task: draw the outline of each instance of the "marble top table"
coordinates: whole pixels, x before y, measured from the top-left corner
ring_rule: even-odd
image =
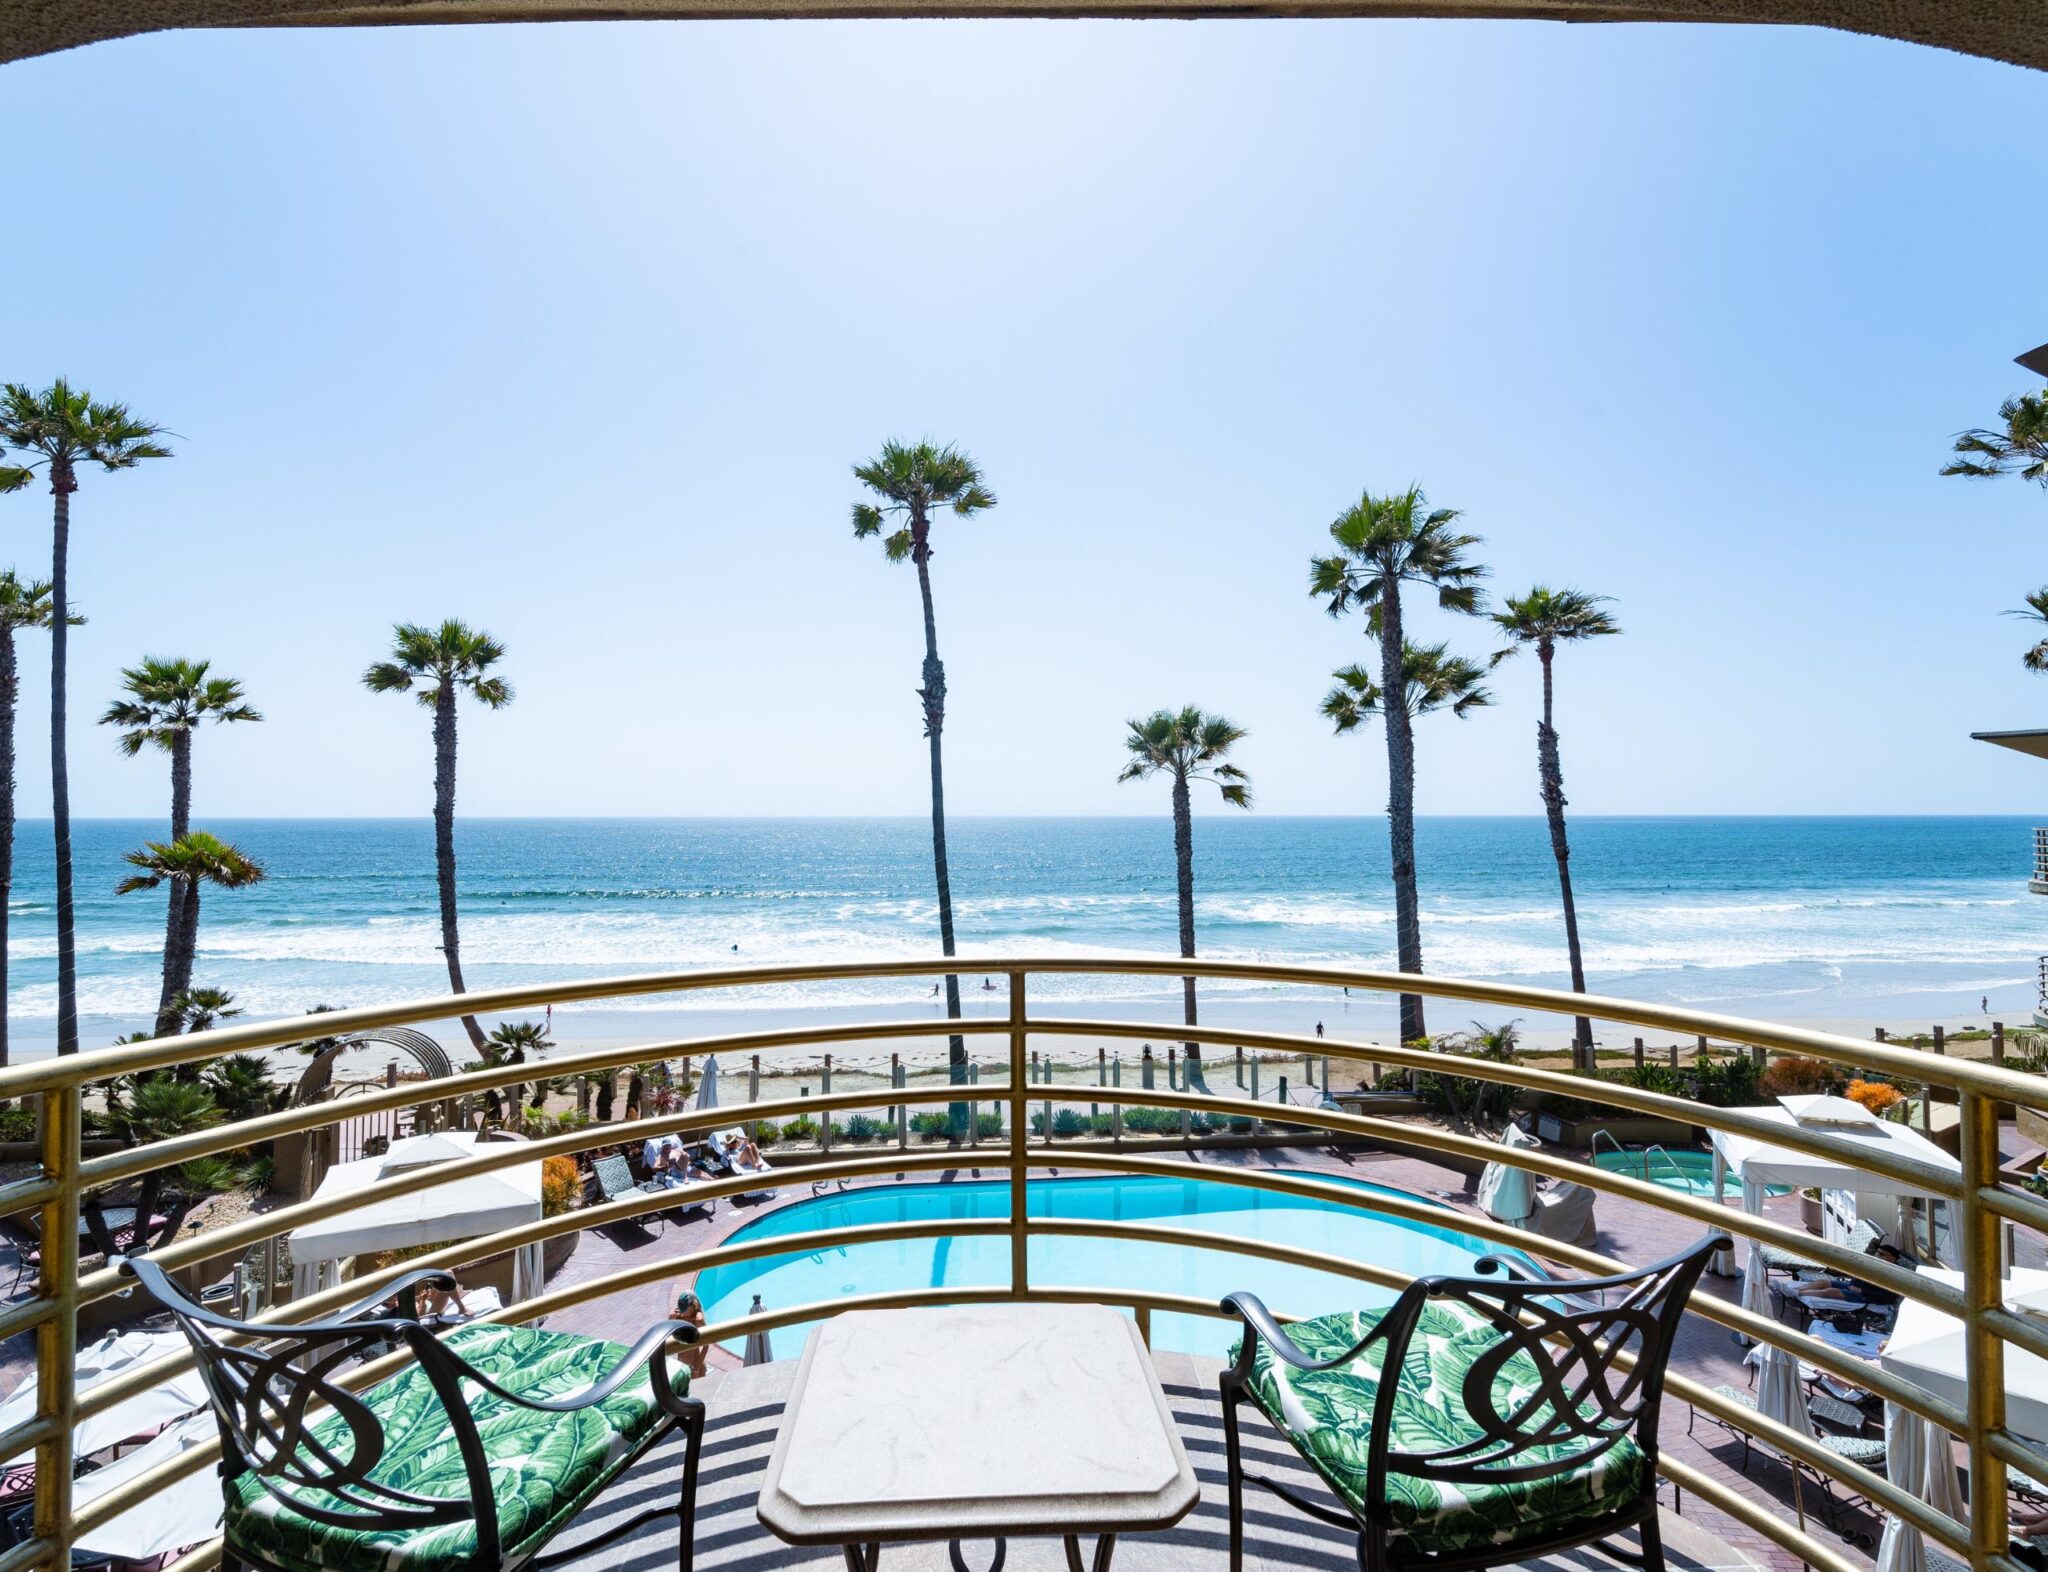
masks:
[[[948,1540],[954,1565],[961,1568],[960,1539],[997,1539],[996,1567],[1005,1536],[1063,1536],[1070,1568],[1080,1569],[1079,1534],[1096,1534],[1096,1572],[1108,1568],[1116,1534],[1170,1528],[1196,1504],[1200,1491],[1134,1321],[1103,1306],[1005,1304],[849,1313],[825,1323],[808,1341],[759,1494],[758,1516],[767,1529],[793,1545],[841,1545],[853,1572],[871,1572],[884,1542]]]

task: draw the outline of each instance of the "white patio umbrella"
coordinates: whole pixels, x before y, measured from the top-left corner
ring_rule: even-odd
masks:
[[[1476,1198],[1483,1211],[1498,1220],[1515,1225],[1523,1225],[1537,1210],[1537,1179],[1527,1170],[1501,1160],[1486,1165],[1480,1177]],[[1511,1122],[1501,1137],[1501,1144],[1512,1149],[1539,1149],[1542,1143],[1536,1136],[1527,1133]]]
[[[1734,1172],[1741,1181],[1743,1211],[1760,1216],[1767,1187],[1838,1189],[1863,1194],[1925,1198],[1934,1194],[1922,1185],[1882,1176],[1854,1164],[1851,1159],[1805,1153],[1755,1137],[1717,1130],[1713,1134],[1713,1196],[1724,1197],[1726,1173]],[[1868,1123],[1800,1122],[1786,1107],[1772,1106],[1739,1111],[1767,1122],[1833,1137],[1927,1167],[1934,1174],[1956,1177],[1961,1173],[1959,1161],[1905,1125],[1870,1118]],[[1762,1316],[1771,1313],[1762,1251],[1753,1243],[1748,1250],[1742,1297],[1744,1307]]]
[[[146,1500],[78,1538],[76,1548],[131,1561],[143,1561],[205,1541],[218,1532],[223,1509],[222,1487],[215,1469],[206,1466],[152,1492]],[[77,1509],[218,1436],[218,1426],[211,1412],[202,1412],[175,1424],[147,1444],[100,1469],[79,1476],[73,1486],[73,1505]]]
[[[327,1286],[338,1263],[356,1255],[458,1242],[539,1220],[542,1215],[542,1163],[523,1163],[412,1192],[377,1199],[379,1183],[425,1166],[475,1156],[479,1138],[470,1132],[442,1132],[398,1141],[384,1155],[332,1166],[316,1191],[314,1200],[361,1195],[363,1202],[336,1215],[300,1226],[289,1235],[297,1289],[311,1281]],[[535,1294],[545,1281],[541,1245],[533,1244],[515,1253],[511,1300],[515,1302]]]
[[[1903,1302],[1878,1360],[1881,1367],[1961,1407],[1968,1404],[1963,1325],[1959,1319],[1910,1298]],[[1888,1473],[1894,1482],[1967,1524],[1967,1506],[1957,1479],[1949,1433],[1928,1421],[1887,1402],[1885,1410]],[[2048,1443],[2048,1361],[2010,1342],[2005,1349],[2007,1429],[2027,1439]],[[1925,1572],[1925,1546],[1920,1531],[1889,1516],[1879,1548],[1878,1572]],[[2023,1313],[2048,1304],[2048,1270],[2015,1269],[2004,1285],[2005,1306]],[[1960,1289],[1965,1278],[1959,1270],[1924,1267],[1922,1277]]]
[[[82,1457],[143,1433],[152,1432],[208,1403],[207,1393],[196,1369],[190,1369],[77,1424],[73,1433],[73,1452]],[[177,1331],[152,1332],[135,1330],[110,1334],[76,1353],[75,1390],[81,1397],[101,1384],[172,1354],[188,1352],[189,1344]],[[0,1403],[0,1431],[33,1420],[36,1410],[36,1379],[32,1374]]]
[[[719,1106],[718,1078],[719,1072],[716,1056],[706,1057],[697,1089],[694,1106],[698,1110],[709,1110]]]

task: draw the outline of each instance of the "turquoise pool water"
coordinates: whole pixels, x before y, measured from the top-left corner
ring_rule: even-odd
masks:
[[[1712,1194],[1712,1154],[1693,1151],[1672,1151],[1661,1148],[1653,1152],[1605,1151],[1595,1154],[1594,1163],[1599,1169],[1647,1180],[1660,1187],[1706,1197]],[[1740,1202],[1742,1190],[1741,1181],[1732,1174],[1724,1178],[1724,1200]],[[1775,1197],[1787,1193],[1784,1187],[1769,1186],[1766,1193]]]
[[[1417,1275],[1469,1272],[1478,1257],[1500,1249],[1453,1226],[1456,1214],[1445,1208],[1446,1226],[1426,1226],[1363,1209],[1211,1181],[1148,1176],[1032,1180],[1026,1210],[1031,1218],[1142,1221],[1184,1227],[1193,1235],[1231,1235],[1300,1246]],[[1280,1311],[1310,1314],[1389,1303],[1393,1292],[1334,1274],[1216,1251],[1145,1242],[1052,1237],[1031,1240],[1029,1266],[1034,1285],[1146,1289],[1215,1301],[1236,1290],[1251,1289]],[[924,1287],[1007,1285],[1010,1241],[999,1236],[870,1243],[717,1266],[700,1274],[696,1288],[712,1322],[746,1314],[756,1293],[770,1309],[855,1294]],[[913,1182],[813,1197],[767,1214],[735,1231],[733,1241],[894,1222],[1007,1218],[1008,1181]],[[1233,1337],[1232,1323],[1193,1315],[1163,1314],[1154,1317],[1153,1342],[1162,1348],[1222,1356]],[[776,1358],[798,1354],[810,1327],[793,1325],[772,1334]],[[1369,1194],[1402,1194],[1361,1181],[1339,1181]]]

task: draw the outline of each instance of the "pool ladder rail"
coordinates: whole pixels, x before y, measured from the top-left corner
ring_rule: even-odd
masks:
[[[1622,1158],[1640,1157],[1640,1177],[1646,1182],[1653,1182],[1651,1158],[1660,1158],[1681,1181],[1681,1186],[1689,1191],[1694,1188],[1692,1177],[1661,1144],[1652,1143],[1638,1152],[1630,1152],[1605,1128],[1595,1130],[1591,1146],[1591,1152],[1597,1167],[1597,1158],[1601,1149],[1601,1138],[1605,1137],[1609,1146]]]

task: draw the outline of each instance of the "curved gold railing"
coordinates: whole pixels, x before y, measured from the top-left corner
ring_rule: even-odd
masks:
[[[848,1309],[1019,1298],[1128,1305],[1147,1330],[1155,1311],[1218,1316],[1217,1305],[1176,1295],[1031,1281],[1028,1245],[1033,1237],[1082,1236],[1166,1243],[1294,1264],[1398,1289],[1405,1274],[1313,1250],[1150,1223],[1028,1218],[1023,1201],[1036,1152],[1054,1152],[1060,1169],[1186,1176],[1188,1161],[1145,1151],[1092,1149],[1029,1131],[1031,1105],[1080,1101],[1241,1115],[1483,1162],[1501,1156],[1491,1141],[1363,1113],[1162,1089],[1036,1086],[1026,1078],[1030,1038],[1171,1039],[1390,1066],[1569,1095],[1842,1159],[1951,1202],[1966,1281],[1960,1291],[1728,1206],[1539,1151],[1516,1151],[1514,1163],[1801,1255],[1962,1318],[1967,1330],[1969,1404],[1964,1408],[1778,1322],[1701,1293],[1691,1311],[1880,1396],[1967,1441],[1975,1532],[1882,1477],[1675,1374],[1667,1390],[1814,1471],[1841,1482],[1987,1572],[2020,1572],[2006,1540],[2006,1469],[2044,1477],[2044,1459],[2004,1429],[2005,1345],[2048,1357],[2048,1333],[2002,1308],[1998,1227],[2005,1220],[2048,1233],[2048,1202],[1999,1183],[1998,1104],[2048,1110],[2048,1084],[2009,1070],[1835,1035],[1650,1004],[1517,986],[1371,971],[1187,960],[1060,956],[969,960],[970,969],[1006,978],[1009,1008],[1002,1019],[891,1021],[744,1032],[653,1042],[476,1071],[431,1083],[433,1101],[676,1056],[740,1055],[959,1034],[1003,1039],[1009,1073],[1000,1086],[869,1089],[673,1113],[634,1122],[632,1140],[749,1120],[973,1100],[1007,1104],[1006,1135],[970,1149],[889,1150],[806,1162],[787,1171],[803,1184],[982,1166],[1003,1170],[1012,1189],[1009,1218],[874,1225],[729,1243],[636,1265],[508,1307],[497,1318],[524,1321],[683,1272],[808,1248],[941,1237],[1008,1237],[1011,1284],[870,1294],[780,1309],[706,1328],[715,1341],[822,1318]],[[0,1187],[0,1216],[38,1209],[45,1243],[36,1294],[0,1309],[0,1336],[37,1332],[37,1418],[0,1435],[0,1458],[36,1448],[35,1536],[0,1555],[0,1572],[63,1565],[75,1538],[217,1459],[215,1446],[200,1447],[72,1514],[72,1426],[174,1375],[190,1357],[170,1357],[76,1397],[72,1379],[79,1309],[123,1290],[112,1268],[78,1275],[78,1215],[83,1192],[176,1164],[424,1101],[414,1082],[84,1159],[81,1153],[81,1096],[91,1082],[365,1029],[553,1004],[769,984],[944,975],[942,958],[858,965],[744,968],[545,984],[234,1027],[0,1069],[0,1099],[40,1097],[40,1174]],[[1954,1091],[1960,1108],[1961,1175],[1865,1150],[1860,1144],[1655,1092],[1569,1074],[1394,1045],[1344,1043],[1292,1034],[1029,1015],[1030,978],[1077,974],[1208,978],[1431,995],[1656,1029],[1772,1052],[1803,1054]],[[312,1318],[422,1265],[457,1265],[674,1205],[672,1195],[630,1196],[433,1251],[266,1314],[270,1322]],[[1757,1501],[1673,1459],[1658,1464],[1674,1482],[1825,1572],[1860,1572],[1856,1565]],[[380,1185],[381,1196],[427,1189],[478,1173],[619,1143],[620,1124],[592,1124],[556,1137],[500,1145],[471,1159],[428,1167]],[[1351,1205],[1434,1225],[1445,1221],[1440,1205],[1295,1175],[1202,1164],[1203,1179]],[[171,1271],[235,1251],[360,1203],[347,1197],[298,1202],[153,1252]],[[1586,1273],[1614,1273],[1629,1264],[1461,1212],[1458,1229]],[[703,1200],[777,1187],[753,1174],[692,1187]],[[197,1572],[218,1562],[218,1542],[188,1552],[173,1572]],[[367,1384],[390,1370],[387,1360],[351,1378]]]

